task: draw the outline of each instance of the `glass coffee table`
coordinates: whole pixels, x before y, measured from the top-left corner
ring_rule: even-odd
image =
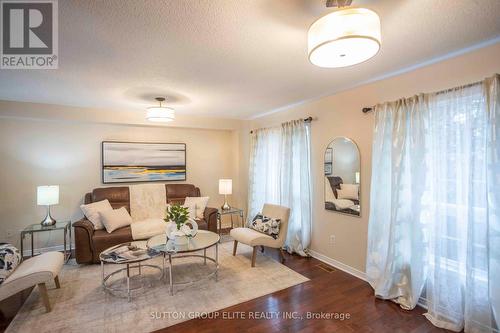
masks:
[[[219,234],[209,231],[203,230],[199,230],[195,237],[189,239],[186,245],[178,245],[173,242],[173,240],[167,240],[166,235],[158,235],[151,238],[147,241],[147,248],[154,250],[163,254],[163,265],[165,268],[165,262],[168,258],[169,266],[169,280],[170,294],[173,295],[174,285],[185,285],[194,283],[214,276],[216,281],[219,267],[218,258],[218,245],[220,238]],[[195,279],[181,282],[174,282],[173,276],[174,270],[173,263],[173,259],[182,258],[186,258],[187,257],[195,257],[203,259],[203,264],[207,266],[207,260],[212,262],[215,264],[214,269],[210,270],[206,275],[199,279]],[[215,256],[214,258],[207,256],[207,249],[212,247],[215,247]],[[203,255],[194,253],[203,250]]]
[[[102,273],[102,285],[105,290],[116,296],[125,297],[130,301],[131,297],[131,293],[144,288],[146,278],[143,274],[143,268],[152,268],[160,272],[158,280],[162,279],[164,273],[165,267],[142,263],[148,260],[161,255],[161,252],[150,249],[146,246],[146,241],[133,241],[113,246],[100,253],[100,258]],[[105,267],[112,264],[119,268],[105,275]],[[121,272],[125,273],[125,277],[116,279],[112,282],[112,277],[116,277]],[[137,269],[137,274],[132,274],[132,269]],[[118,253],[122,252],[123,257]],[[124,265],[126,267],[119,267]]]

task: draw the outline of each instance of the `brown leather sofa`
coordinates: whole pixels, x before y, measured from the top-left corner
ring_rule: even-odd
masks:
[[[99,254],[104,250],[112,246],[125,242],[132,241],[132,235],[130,226],[118,229],[109,234],[106,230],[94,230],[93,224],[84,217],[73,224],[75,236],[75,253],[77,263],[99,263]],[[107,199],[114,209],[125,207],[130,213],[130,198],[128,185],[121,187],[96,188],[92,192],[85,195],[85,204],[99,201]],[[166,184],[166,203],[176,203],[183,204],[186,197],[200,197],[200,189],[190,184]],[[204,212],[204,218],[198,224],[199,228],[212,231],[217,233],[217,209],[207,207]]]

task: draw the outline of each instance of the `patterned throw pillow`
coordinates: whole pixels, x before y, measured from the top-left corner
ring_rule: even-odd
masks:
[[[249,227],[257,231],[268,235],[276,239],[278,238],[280,228],[281,220],[268,217],[258,213],[251,222]]]
[[[0,284],[2,284],[7,277],[12,273],[21,261],[21,255],[18,249],[11,244],[2,243],[4,244],[0,244]]]

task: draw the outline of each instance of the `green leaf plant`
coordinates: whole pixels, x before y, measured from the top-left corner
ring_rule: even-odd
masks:
[[[166,210],[166,218],[163,220],[166,222],[174,222],[176,225],[178,230],[188,221],[189,217],[189,213],[188,208],[185,207],[178,204],[174,204],[169,206],[168,206]]]

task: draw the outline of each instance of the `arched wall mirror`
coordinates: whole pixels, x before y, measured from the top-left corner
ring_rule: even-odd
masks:
[[[361,207],[360,198],[360,154],[357,146],[351,139],[343,137],[336,138],[327,146],[324,157],[324,175],[325,209],[349,215],[360,216]]]

